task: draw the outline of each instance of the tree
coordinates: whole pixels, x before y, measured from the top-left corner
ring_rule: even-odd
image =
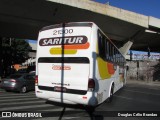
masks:
[[[29,58],[28,53],[29,55],[29,50],[30,52],[31,48],[29,44],[26,40],[19,39],[15,39],[14,41],[13,39],[13,44],[11,46],[12,52],[12,56],[13,60],[12,60],[14,64],[20,64]]]
[[[30,52],[31,48],[29,44],[26,40],[22,39],[8,38],[2,38],[2,56],[1,60],[2,64],[2,72],[3,76],[5,73],[5,76],[9,74],[10,72],[11,65],[17,64],[21,64],[22,63],[29,58],[28,53],[29,55],[29,50]]]

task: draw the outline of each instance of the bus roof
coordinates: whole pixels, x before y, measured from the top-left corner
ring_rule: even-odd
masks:
[[[91,26],[96,23],[91,22],[70,22],[68,23],[64,23],[52,25],[44,27],[40,30],[40,32],[43,31],[55,28],[69,27],[93,27]]]

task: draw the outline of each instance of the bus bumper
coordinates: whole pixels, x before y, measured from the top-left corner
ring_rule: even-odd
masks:
[[[45,99],[49,101],[57,102],[67,104],[79,104],[92,106],[96,106],[98,104],[97,97],[97,93],[95,92],[87,92],[87,94],[83,95],[74,94],[64,93],[50,91],[46,91],[42,90],[44,91],[38,90],[36,88],[36,96],[39,98]]]

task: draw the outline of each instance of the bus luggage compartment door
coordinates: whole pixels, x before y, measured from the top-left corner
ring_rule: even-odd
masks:
[[[46,89],[48,90],[58,92],[64,92],[74,94],[86,94],[88,88],[89,66],[89,59],[85,57],[68,57],[60,58],[62,57],[56,58],[56,57],[54,58],[45,58],[39,59],[38,64],[38,86],[45,86],[50,87]],[[46,59],[47,60],[42,60],[42,59]],[[47,62],[44,62],[45,61]]]

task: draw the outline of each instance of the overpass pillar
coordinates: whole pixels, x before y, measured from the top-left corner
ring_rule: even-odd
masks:
[[[133,40],[130,40],[128,41],[120,48],[119,49],[123,56],[125,57],[127,54],[133,43]]]
[[[0,79],[1,81],[2,73],[2,38],[0,36]]]

